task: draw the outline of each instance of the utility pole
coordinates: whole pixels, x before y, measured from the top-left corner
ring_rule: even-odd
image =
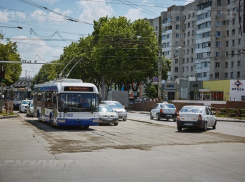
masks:
[[[3,111],[2,109],[3,103],[3,83],[1,80],[1,93],[0,106],[0,113],[4,112]],[[3,65],[2,67],[2,71],[4,71]]]
[[[158,67],[158,101],[162,102],[161,101],[162,99],[161,95],[162,96],[161,92],[162,94],[162,49],[160,45],[159,46],[159,52]]]
[[[160,101],[161,103],[162,97],[162,44],[161,39],[162,41],[161,36],[161,17],[160,15],[159,19],[158,40],[159,55],[158,64],[158,101]]]

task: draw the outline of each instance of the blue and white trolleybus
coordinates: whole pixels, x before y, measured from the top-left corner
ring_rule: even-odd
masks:
[[[59,78],[55,80],[34,86],[34,112],[35,116],[37,116],[39,120],[50,123],[51,126],[82,126],[85,128],[89,128],[89,126],[93,126],[98,125],[98,109],[99,105],[98,98],[98,89],[94,84],[90,83],[83,83],[82,80],[76,79]]]

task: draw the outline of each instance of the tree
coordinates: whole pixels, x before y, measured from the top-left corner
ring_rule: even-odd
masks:
[[[5,61],[21,61],[20,55],[18,53],[17,47],[16,43],[11,41],[8,38],[6,44],[4,44],[0,42],[0,60]],[[13,84],[20,79],[19,78],[19,77],[21,74],[22,69],[20,64],[2,63],[0,64],[1,68],[3,65],[5,72],[5,80],[4,84],[7,86],[9,86]],[[0,39],[3,39],[4,35],[0,34]]]
[[[162,65],[163,65],[162,68],[163,68],[162,71],[162,78],[163,80],[167,80],[168,78],[168,74],[167,76],[168,71],[171,71],[171,68],[172,60],[168,58],[164,57],[163,56],[162,61],[163,62]]]
[[[152,85],[152,81],[151,83],[147,83],[145,86],[145,95],[150,98],[156,98],[157,96],[157,90],[156,86]]]
[[[43,83],[47,81],[54,80],[56,78],[57,72],[57,65],[53,64],[43,64],[37,75],[34,76],[32,83],[32,89],[34,86],[34,84],[38,84]],[[59,61],[51,61],[51,63],[56,63]]]
[[[107,19],[109,18],[102,18],[97,22],[95,22],[95,31],[92,36],[96,37],[97,42],[92,53],[92,57],[96,62],[96,69],[100,75],[104,76],[105,82],[110,83],[110,81],[116,85],[120,88],[124,85],[125,90],[129,89],[131,84],[133,83],[137,84],[137,88],[140,83],[148,78],[153,76],[153,70],[156,70],[158,50],[157,39],[153,31],[153,29],[147,21],[143,20],[138,20],[131,22],[124,17],[114,18]],[[137,38],[137,36],[141,36],[141,39]]]

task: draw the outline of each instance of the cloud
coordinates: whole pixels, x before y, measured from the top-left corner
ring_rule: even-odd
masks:
[[[124,15],[127,19],[131,19],[131,21],[133,21],[139,19],[143,19],[144,17],[141,11],[139,10],[141,9],[129,9],[129,10],[126,15]]]
[[[103,2],[98,5],[98,3],[86,1],[82,1],[82,0],[78,2],[77,3],[80,9],[84,10],[83,11],[79,18],[80,18],[81,21],[91,22],[92,24],[93,20],[97,20],[101,17],[109,16],[110,17],[114,12],[114,11],[110,5],[106,5],[105,0],[100,0]]]
[[[9,20],[8,15],[9,17],[9,14],[7,10],[6,9],[2,11],[0,11],[0,22],[8,22]]]
[[[185,6],[186,5],[195,1],[196,0],[188,0],[185,2]]]
[[[60,0],[44,0],[44,1],[49,3],[52,4],[55,2],[58,2]]]
[[[59,58],[59,56],[63,53],[63,49],[61,48],[54,48],[46,44],[42,39],[38,38],[29,38],[25,36],[19,36],[15,37],[12,37],[10,41],[17,42],[18,50],[19,54],[20,53],[22,60],[26,60],[31,61],[33,63],[36,59],[38,63],[46,63],[50,61],[50,57],[54,60],[60,59]],[[40,64],[24,64],[22,66],[22,75],[20,76],[25,76],[25,71],[27,71],[29,76],[33,76],[39,72],[37,71],[41,68]]]

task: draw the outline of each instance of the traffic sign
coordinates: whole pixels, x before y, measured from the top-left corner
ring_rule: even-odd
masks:
[[[158,77],[154,77],[153,80],[153,82],[158,82]]]

